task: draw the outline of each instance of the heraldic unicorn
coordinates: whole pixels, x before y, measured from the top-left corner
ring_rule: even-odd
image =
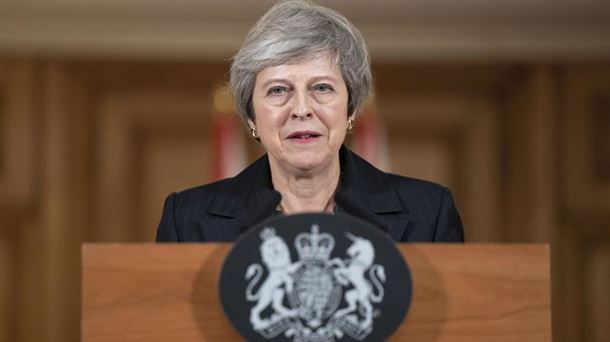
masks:
[[[245,276],[248,283],[246,290],[246,300],[255,303],[250,312],[250,321],[252,328],[265,338],[270,339],[282,334],[298,342],[330,342],[341,338],[346,334],[356,340],[362,340],[368,336],[373,329],[374,318],[382,313],[372,304],[382,302],[384,295],[383,283],[387,280],[384,267],[374,263],[375,251],[373,244],[368,240],[346,232],[345,236],[352,244],[346,249],[347,259],[331,258],[336,240],[328,233],[320,233],[319,226],[315,224],[311,227],[311,233],[299,233],[293,242],[300,260],[292,262],[289,248],[283,238],[277,235],[275,229],[267,227],[260,234],[261,241],[260,252],[262,261],[267,270],[265,279],[260,281],[265,273],[262,264],[253,264],[248,267]]]

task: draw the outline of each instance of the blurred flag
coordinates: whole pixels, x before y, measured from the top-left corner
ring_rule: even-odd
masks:
[[[378,112],[374,98],[370,98],[367,102],[363,111],[355,121],[353,141],[353,148],[355,152],[378,168],[389,173],[391,167],[390,163],[386,129],[385,125]]]
[[[212,133],[214,158],[213,171],[213,176],[215,180],[236,176],[247,164],[247,156],[244,138],[244,129],[239,119],[233,111],[231,97],[226,87],[221,86],[214,91],[212,119]]]

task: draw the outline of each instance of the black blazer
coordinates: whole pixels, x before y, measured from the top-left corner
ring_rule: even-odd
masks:
[[[340,150],[341,176],[339,187],[335,195],[338,211],[345,212],[370,222],[389,234],[392,239],[401,242],[464,242],[464,233],[460,218],[448,189],[434,183],[395,175],[382,172],[343,146]],[[268,156],[264,155],[233,178],[226,179],[169,195],[165,202],[163,213],[156,237],[156,242],[232,242],[243,232],[260,221],[273,215],[282,197],[272,186]]]

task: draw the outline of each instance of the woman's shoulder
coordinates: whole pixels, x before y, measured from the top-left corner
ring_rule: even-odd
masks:
[[[418,195],[425,194],[433,196],[442,196],[444,193],[449,191],[446,187],[435,182],[386,172],[376,167],[355,153],[349,151],[353,164],[353,168],[358,170],[358,177],[362,179],[363,182],[371,182],[385,184],[389,183],[401,193]]]
[[[363,201],[373,208],[380,208],[384,211],[400,209],[398,214],[403,216],[410,222],[414,222],[411,231],[403,241],[438,241],[449,242],[464,241],[463,227],[451,193],[447,187],[431,181],[384,172],[354,154],[351,158],[352,162],[349,167],[357,172],[352,173],[350,185],[359,187],[359,193],[364,194]],[[385,213],[379,217],[384,219],[392,216]],[[382,207],[375,203],[381,199],[384,203]],[[404,236],[401,231],[400,236]]]
[[[230,180],[232,178],[226,178],[224,179],[215,181],[208,183],[198,185],[187,188],[174,192],[176,196],[184,198],[197,197],[204,196],[215,192]]]
[[[448,187],[432,181],[410,177],[389,173],[386,174],[386,175],[403,200],[411,205],[436,205],[447,200],[453,201],[452,194]]]
[[[235,176],[178,191],[171,194],[168,198],[171,198],[178,207],[182,207],[195,208],[199,210],[207,208],[211,206],[213,202],[221,206],[227,202],[242,202],[245,196],[256,190],[270,186],[265,179],[270,179],[266,156],[264,156],[251,164]]]
[[[410,211],[413,217],[423,222],[437,219],[441,212],[451,212],[450,216],[459,217],[451,190],[447,187],[431,181],[391,174],[387,174],[404,204]],[[460,221],[458,217],[456,222]]]
[[[432,181],[421,179],[390,173],[386,173],[387,176],[397,189],[407,191],[413,192],[426,193],[441,194],[449,190],[447,187],[438,183]]]
[[[196,208],[200,209],[203,207],[207,207],[211,201],[216,195],[231,178],[221,180],[200,185],[174,192],[169,195],[167,200],[172,201],[174,208]]]

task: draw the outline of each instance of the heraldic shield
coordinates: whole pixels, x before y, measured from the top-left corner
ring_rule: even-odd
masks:
[[[301,214],[290,216],[278,216],[259,224],[251,229],[238,240],[226,259],[221,272],[219,288],[221,301],[226,314],[233,325],[247,341],[258,341],[330,342],[335,341],[385,341],[402,323],[411,301],[411,278],[407,265],[391,239],[380,229],[366,222],[344,214]]]

